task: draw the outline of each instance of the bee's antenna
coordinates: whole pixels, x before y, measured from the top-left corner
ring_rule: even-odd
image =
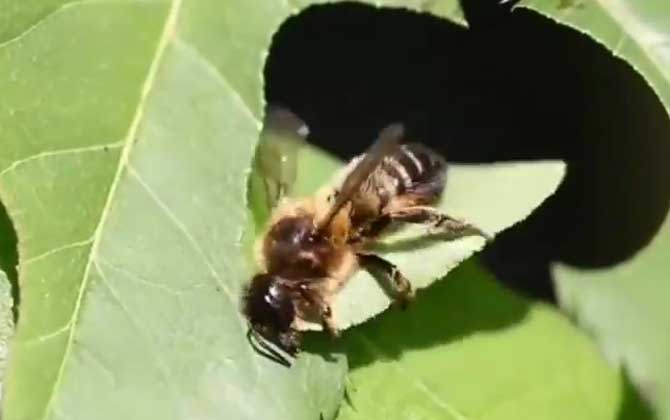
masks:
[[[286,367],[290,367],[291,365],[290,361],[279,352],[266,342],[265,338],[250,326],[246,335],[248,341],[254,350],[259,354],[269,359]]]

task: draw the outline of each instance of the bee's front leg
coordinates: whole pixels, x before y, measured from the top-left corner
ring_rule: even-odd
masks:
[[[388,213],[388,217],[393,221],[412,223],[429,224],[431,233],[436,234],[443,234],[452,239],[460,238],[466,236],[477,235],[482,237],[489,241],[493,238],[490,235],[472,224],[460,220],[440,212],[435,208],[427,206],[413,206],[394,210]]]
[[[330,305],[324,303],[321,308],[321,319],[322,325],[324,329],[330,336],[335,338],[340,336],[340,331],[335,324]]]
[[[410,282],[398,269],[394,264],[375,254],[359,253],[357,255],[360,266],[370,272],[380,272],[388,280],[393,291],[396,299],[400,306],[404,308],[414,299],[414,292]]]
[[[332,337],[337,337],[340,335],[340,331],[335,324],[331,306],[322,297],[319,292],[309,287],[309,284],[305,283],[301,283],[299,287],[300,295],[309,303],[311,307],[315,308],[320,318],[322,326],[327,333]]]

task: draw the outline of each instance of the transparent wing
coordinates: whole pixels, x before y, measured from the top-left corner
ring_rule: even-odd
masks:
[[[333,218],[346,203],[350,201],[353,196],[358,190],[362,183],[366,181],[372,172],[377,168],[384,158],[393,152],[404,135],[404,126],[399,123],[395,123],[388,126],[381,131],[375,143],[371,146],[358,163],[347,175],[338,190],[333,203],[328,212],[318,225],[318,229],[323,229],[330,224]]]
[[[268,213],[284,195],[290,195],[297,176],[297,155],[300,148],[309,132],[308,128],[302,120],[286,108],[275,106],[269,106],[266,111],[266,117],[254,160],[254,173],[251,179],[251,188],[256,202],[260,201],[259,205]]]

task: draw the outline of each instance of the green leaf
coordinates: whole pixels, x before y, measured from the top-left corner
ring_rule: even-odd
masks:
[[[607,364],[591,341],[551,307],[521,298],[502,288],[472,259],[458,267],[445,279],[434,284],[418,296],[419,303],[405,311],[390,311],[366,324],[346,332],[344,337],[351,368],[348,390],[348,403],[343,405],[338,420],[369,419],[497,419],[576,419],[593,420],[626,418],[637,419],[646,418],[644,408],[620,375]]]
[[[278,418],[303,419],[332,418],[342,396],[345,360],[306,355],[290,371],[255,354],[245,339],[246,322],[239,310],[239,296],[252,271],[245,196],[248,174],[262,119],[262,65],[273,32],[290,10],[279,2],[220,1],[180,2],[72,2],[46,11],[29,1],[2,11],[15,14],[25,25],[0,42],[0,125],[3,131],[0,159],[0,194],[16,227],[20,245],[21,322],[13,342],[2,415],[5,420],[90,419]]]
[[[12,314],[13,300],[11,290],[11,285],[7,277],[4,272],[0,269],[0,398],[2,398],[4,391],[4,381],[7,365],[7,359],[9,347],[9,341],[14,332],[13,312]]]
[[[290,371],[253,354],[244,338],[246,326],[238,305],[240,292],[253,270],[246,196],[247,179],[262,120],[262,69],[272,34],[285,18],[299,9],[291,3],[262,0],[118,2],[16,2],[0,0],[0,125],[3,134],[0,158],[0,194],[19,236],[21,295],[21,322],[13,342],[3,407],[3,419],[124,419],[238,418],[332,418],[343,391],[344,359],[305,354]],[[411,7],[462,21],[457,1],[432,2],[405,0],[374,4]],[[513,223],[533,206],[495,222],[479,218],[474,206],[450,209],[495,232],[498,222]],[[470,254],[477,246],[460,244],[456,251]],[[313,2],[297,1],[303,7]]]
[[[452,216],[471,222],[489,234],[493,235],[524,219],[556,189],[564,174],[564,164],[556,161],[537,161],[478,165],[454,164],[449,166],[446,190],[437,208]],[[382,240],[376,251],[390,261],[396,264],[416,288],[424,288],[440,278],[485,245],[485,240],[477,235],[448,241],[425,238],[426,228],[422,226],[406,226]],[[335,298],[334,315],[337,326],[344,328],[361,323],[386,309],[392,301],[370,274],[361,269]],[[302,147],[298,157],[298,184],[295,189],[297,194],[308,194],[329,181],[334,171],[342,167],[337,161],[312,147]],[[315,330],[321,327],[314,325]]]
[[[626,61],[644,76],[664,104],[666,111],[670,114],[670,29],[670,2],[659,0],[638,1],[634,0],[594,0],[521,0],[517,5],[534,10],[555,20],[587,34],[604,45],[615,54]]]
[[[607,357],[615,364],[624,366],[643,394],[652,402],[663,418],[670,418],[670,367],[670,311],[667,300],[670,295],[670,283],[668,279],[668,262],[670,258],[670,218],[661,228],[655,239],[633,259],[609,268],[588,270],[559,265],[554,270],[559,297],[562,305],[575,315],[578,321],[594,334]]]

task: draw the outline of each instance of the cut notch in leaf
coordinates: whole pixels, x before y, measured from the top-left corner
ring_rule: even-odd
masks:
[[[494,234],[524,219],[536,207],[555,191],[564,174],[564,163],[555,161],[540,162],[518,162],[482,165],[453,164],[449,166],[445,193],[436,207],[447,214],[471,222],[488,233]],[[484,246],[486,241],[477,235],[450,241],[437,240],[426,236],[425,227],[407,226],[382,240],[375,250],[383,257],[396,264],[416,289],[426,287]],[[334,313],[336,325],[343,329],[360,323],[378,314],[389,306],[391,299],[370,274],[360,269],[335,298]],[[306,144],[297,151],[297,181],[294,187],[295,195],[306,195],[312,193],[319,187],[329,182],[342,164],[317,148]],[[309,329],[321,329],[320,325],[310,323]],[[252,207],[262,205],[262,201],[257,201]]]

